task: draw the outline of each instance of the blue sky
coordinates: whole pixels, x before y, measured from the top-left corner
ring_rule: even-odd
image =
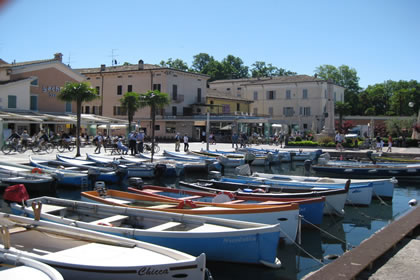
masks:
[[[339,67],[344,64],[356,69],[360,78],[360,85],[364,87],[387,80],[420,80],[420,0],[359,0],[349,1],[331,0],[297,0],[293,1],[277,0],[243,1],[155,0],[151,1],[133,0],[108,1],[100,0],[9,0],[0,10],[0,58],[8,62],[34,60],[52,58],[55,52],[64,53],[63,62],[68,63],[74,68],[97,67],[101,64],[111,65],[112,51],[118,63],[128,62],[135,63],[141,58],[146,63],[158,64],[162,60],[180,58],[190,66],[194,55],[202,52],[210,54],[220,61],[230,54],[241,58],[246,66],[250,66],[256,61],[261,61],[302,74],[314,75],[315,68],[326,63]]]

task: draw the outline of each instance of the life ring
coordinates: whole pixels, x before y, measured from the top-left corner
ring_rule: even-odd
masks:
[[[187,201],[181,200],[183,201],[180,201],[176,208],[179,209],[184,209],[185,206],[187,206],[191,208],[195,208],[198,206],[191,200],[185,200]]]
[[[37,173],[42,174],[43,173],[42,169],[36,167],[32,169],[31,172],[32,173]]]
[[[235,200],[235,196],[232,192],[228,192],[224,191],[226,192],[221,192],[221,194],[223,194],[229,197],[230,200]]]

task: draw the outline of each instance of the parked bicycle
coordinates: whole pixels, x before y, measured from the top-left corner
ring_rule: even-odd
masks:
[[[61,140],[56,147],[58,151],[59,152],[63,152],[67,150],[71,152],[72,151],[75,149],[75,144],[73,142],[69,142],[64,140]]]
[[[144,143],[144,153],[150,153],[152,150],[152,143]],[[160,150],[160,148],[157,142],[155,142],[154,145],[154,154],[158,153]]]
[[[20,143],[20,141],[12,140],[8,141],[6,141],[5,145],[3,145],[1,150],[5,155],[9,154],[14,151],[15,152],[23,153],[25,152],[27,148]]]
[[[51,143],[45,141],[41,142],[39,140],[35,142],[34,143],[31,148],[34,153],[39,153],[45,151],[46,153],[50,153],[53,152],[54,148],[54,145]]]

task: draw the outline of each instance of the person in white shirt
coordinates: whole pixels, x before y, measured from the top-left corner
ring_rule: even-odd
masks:
[[[187,152],[189,148],[189,146],[188,139],[189,141],[187,134],[185,134],[184,137],[184,152]]]

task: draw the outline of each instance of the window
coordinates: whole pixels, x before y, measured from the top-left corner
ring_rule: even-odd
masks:
[[[30,110],[37,111],[38,109],[38,96],[30,96]]]
[[[92,106],[92,114],[97,114],[98,110],[98,106]]]
[[[230,91],[230,88],[225,89],[228,91]]]
[[[230,105],[228,104],[224,104],[222,108],[224,114],[229,114],[230,112]]]
[[[17,97],[13,95],[9,95],[8,98],[8,108],[12,109],[16,109],[17,107]]]
[[[90,114],[90,107],[89,106],[85,106],[85,114]]]
[[[283,110],[283,115],[287,117],[290,117],[294,115],[294,112],[293,107],[284,107]]]
[[[212,99],[210,102],[210,105],[214,105],[214,101]]]
[[[97,95],[100,95],[100,87],[98,86],[96,86],[96,89]]]
[[[133,89],[132,85],[128,85],[127,87],[127,91],[130,92],[134,91],[133,90]]]
[[[176,123],[166,123],[166,133],[175,133],[176,131]]]
[[[258,100],[258,91],[254,91],[253,95],[254,93],[254,100]]]
[[[173,85],[172,88],[172,98],[173,100],[177,100],[177,85]]]
[[[161,84],[153,84],[153,90],[156,90],[161,91]]]
[[[273,108],[274,107],[269,107],[268,110],[269,115],[272,117],[273,115],[273,111],[274,113]]]
[[[328,98],[327,94],[327,90],[325,88],[324,93],[325,99],[327,99]]]
[[[275,91],[267,91],[267,99],[272,100],[276,99],[275,98]]]
[[[258,108],[253,108],[253,114],[254,116],[258,116]]]
[[[172,115],[175,116],[177,115],[177,108],[178,107],[174,106],[172,108]]]
[[[117,88],[117,95],[122,95],[122,85],[118,85]]]
[[[236,106],[236,111],[240,111],[240,103],[237,103]]]
[[[202,103],[201,98],[201,88],[197,88],[197,103]]]
[[[127,115],[126,109],[120,106],[113,106],[113,114],[116,116],[123,116]]]
[[[303,99],[307,99],[308,97],[308,90],[307,89],[303,89],[302,95],[303,93],[302,97]]]
[[[38,79],[34,79],[30,84],[32,85],[30,86],[38,86]]]
[[[286,99],[291,99],[291,90],[286,90]]]
[[[72,103],[70,102],[66,102],[66,106],[65,111],[69,113],[72,112]]]
[[[160,129],[160,125],[155,125],[155,131],[159,131]]]
[[[237,90],[240,91],[241,91],[241,87],[238,87]]]
[[[308,107],[300,107],[300,115],[306,116],[310,116],[311,115],[310,112],[311,110],[310,109],[312,108]]]

